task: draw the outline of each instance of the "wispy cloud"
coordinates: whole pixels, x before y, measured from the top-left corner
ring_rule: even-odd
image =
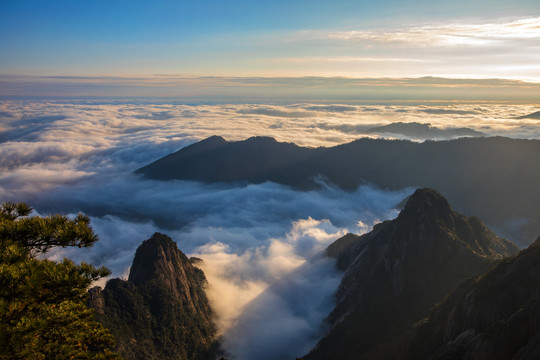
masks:
[[[308,57],[282,58],[272,59],[276,62],[295,63],[307,63],[311,62],[322,63],[348,63],[383,62],[430,62],[428,60],[417,58],[389,57],[366,57],[344,56],[322,56],[318,57]]]
[[[343,29],[307,29],[296,33],[288,37],[289,46],[287,55],[276,50],[276,55],[267,58],[265,64],[278,68],[287,66],[290,71],[299,74],[320,74],[353,77],[415,77],[430,76],[460,78],[501,78],[518,79],[536,82],[540,81],[540,17],[507,20],[475,22],[452,19],[438,23],[400,25],[392,27],[363,27]]]
[[[362,30],[341,31],[328,33],[326,37],[330,39],[352,41],[395,42],[414,47],[443,46],[475,46],[498,45],[505,42],[528,41],[531,46],[540,47],[540,18],[529,18],[509,22],[480,24],[468,24],[430,25],[389,30],[368,31]]]

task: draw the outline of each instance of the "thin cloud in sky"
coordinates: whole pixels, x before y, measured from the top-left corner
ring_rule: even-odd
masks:
[[[309,22],[300,11],[313,12],[321,6],[328,12],[329,4],[310,4],[309,9],[287,4],[298,12],[297,21],[286,26],[271,23],[261,26],[250,18],[236,19],[241,22],[250,20],[250,28],[234,31],[227,27],[215,32],[188,32],[180,36],[145,37],[142,43],[136,35],[142,30],[135,28],[123,42],[99,41],[67,42],[52,36],[47,52],[35,44],[35,37],[25,37],[13,27],[6,30],[4,50],[0,55],[0,74],[29,74],[35,77],[30,81],[16,77],[0,79],[0,88],[4,95],[40,95],[44,93],[54,96],[61,91],[93,96],[97,92],[115,96],[159,96],[214,95],[214,75],[221,78],[221,86],[227,86],[231,96],[246,94],[229,86],[249,86],[234,81],[224,84],[223,78],[294,77],[314,76],[337,77],[424,77],[501,78],[540,82],[540,17],[526,16],[527,12],[536,13],[537,4],[520,2],[511,5],[490,2],[483,11],[476,4],[463,4],[458,12],[452,10],[458,5],[440,4],[421,4],[417,1],[413,4],[399,4],[403,9],[402,16],[377,17],[377,12],[392,9],[392,4],[385,6],[354,6],[357,15],[343,11],[352,4],[339,8],[339,4],[332,4],[341,15],[333,21]],[[175,90],[176,76],[151,76],[151,74],[185,74],[181,80],[184,87],[191,78],[190,89]],[[443,16],[421,13],[437,7],[439,12],[448,7]],[[11,31],[22,38],[15,46],[10,35]],[[284,14],[279,5],[279,16],[292,18],[290,13]],[[295,94],[294,89],[287,89],[286,98]],[[63,86],[46,87],[53,81]],[[90,91],[89,84],[100,89]],[[496,11],[497,6],[510,9]],[[28,87],[40,93],[29,93]],[[114,90],[108,86],[115,82]]]
[[[540,18],[531,18],[529,19],[521,19],[509,22],[501,23],[475,24],[445,24],[421,26],[390,30],[368,31],[370,30],[359,30],[332,32],[326,35],[328,38],[338,40],[365,40],[377,42],[393,42],[402,43],[417,47],[436,46],[462,46],[495,45],[507,41],[534,40],[540,39]],[[535,46],[540,46],[538,42]]]
[[[427,60],[416,58],[394,57],[366,57],[344,56],[322,56],[320,57],[302,57],[280,58],[273,60],[276,62],[302,63],[311,62],[323,62],[334,63],[357,62],[425,62],[430,62]]]
[[[536,82],[540,81],[540,17],[505,20],[497,20],[470,22],[457,19],[450,19],[444,22],[419,25],[415,24],[377,28],[373,27],[365,27],[360,23],[357,28],[341,29],[306,29],[288,37],[287,41],[297,46],[299,50],[291,50],[285,57],[281,52],[267,61],[277,67],[288,68],[289,72],[297,74],[306,73],[351,77],[419,77],[432,75],[456,78],[496,78],[517,79]]]

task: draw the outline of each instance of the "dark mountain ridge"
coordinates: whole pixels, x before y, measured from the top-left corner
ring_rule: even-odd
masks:
[[[187,180],[194,180],[206,182],[246,182],[259,183],[269,180],[281,183],[293,182],[297,179],[286,175],[286,170],[289,166],[298,164],[311,157],[314,149],[303,148],[291,143],[280,143],[269,137],[253,137],[240,142],[229,142],[219,136],[213,136],[182,149],[136,171],[150,178],[162,180],[180,179]],[[277,175],[279,180],[273,178]]]
[[[328,255],[336,258],[338,266],[345,272],[336,295],[337,304],[327,320],[331,330],[305,359],[355,359],[372,354],[385,347],[419,320],[428,315],[430,309],[458,284],[472,276],[478,275],[486,271],[501,259],[519,251],[515,245],[497,236],[481,223],[477,217],[468,218],[453,211],[446,200],[438,192],[428,189],[419,189],[409,199],[404,209],[395,220],[387,221],[375,226],[372,232],[361,236],[349,234],[329,246],[327,250]]]
[[[90,306],[96,310],[96,319],[111,330],[116,339],[118,352],[126,359],[160,359],[193,360],[212,359],[216,350],[215,337],[216,333],[212,311],[205,293],[206,280],[203,272],[192,265],[191,261],[182,253],[168,236],[157,233],[142,243],[137,249],[127,281],[116,279],[109,280],[103,290],[97,287],[90,289]]]
[[[230,142],[220,137],[215,136],[182,149],[138,170],[137,173],[149,178],[163,180],[180,179],[206,182],[243,183],[259,183],[271,181],[303,190],[317,189],[320,185],[319,180],[323,179],[345,190],[353,190],[364,184],[375,185],[384,189],[397,190],[409,187],[425,187],[436,188],[449,199],[459,211],[470,215],[474,214],[490,224],[497,224],[500,231],[507,231],[513,240],[523,246],[540,231],[540,162],[536,161],[540,155],[540,141],[503,138],[464,138],[447,141],[428,141],[421,143],[399,140],[388,140],[363,138],[346,144],[327,148],[305,148],[289,143],[280,143],[271,138],[255,137],[242,141]],[[512,223],[525,224],[516,230]]]

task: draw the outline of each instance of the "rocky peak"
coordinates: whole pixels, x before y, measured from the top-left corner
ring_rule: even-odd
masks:
[[[420,218],[427,216],[438,217],[442,219],[449,219],[452,214],[452,210],[447,200],[439,193],[432,189],[426,188],[422,188],[416,190],[408,199],[404,208],[400,215],[402,217],[413,217]]]
[[[130,272],[128,280],[110,279],[103,290],[96,288],[90,289],[88,304],[95,309],[96,318],[112,331],[117,341],[117,350],[124,358],[137,360],[154,359],[199,360],[214,358],[216,348],[215,339],[216,331],[211,308],[205,293],[206,281],[203,271],[194,266],[200,259],[188,259],[178,248],[175,242],[165,234],[156,233],[149,239],[144,241],[137,249]]]
[[[415,322],[428,315],[429,309],[444,298],[449,291],[467,278],[483,273],[503,257],[517,253],[516,245],[498,237],[476,218],[468,218],[452,210],[447,200],[433,189],[418,189],[408,200],[403,210],[396,219],[378,224],[370,233],[360,236],[348,235],[338,240],[327,249],[327,255],[337,258],[337,266],[345,272],[336,295],[337,306],[327,319],[332,330],[306,358],[310,360],[331,358],[350,359],[361,357],[397,337]]]
[[[193,275],[200,271],[193,266],[191,262],[177,247],[173,240],[166,235],[159,233],[155,233],[151,238],[143,242],[137,249],[130,272],[128,281],[138,286],[153,280],[159,280],[177,297],[181,299],[186,306],[194,307],[195,300],[190,290],[199,284],[193,284],[195,278],[199,277]]]

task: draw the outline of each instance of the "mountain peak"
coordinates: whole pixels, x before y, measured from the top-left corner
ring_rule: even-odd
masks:
[[[416,190],[408,199],[402,212],[400,213],[399,218],[413,218],[419,221],[424,221],[427,217],[434,218],[438,218],[446,223],[452,223],[453,211],[447,200],[437,191],[429,188],[422,188]]]
[[[171,267],[173,262],[177,262],[182,263],[183,261],[181,254],[172,239],[166,235],[159,233],[154,233],[151,238],[144,241],[137,249],[130,272],[128,280],[136,285],[139,285],[150,280],[161,277],[171,272]]]
[[[194,308],[197,301],[193,296],[190,291],[193,286],[193,279],[200,277],[198,273],[201,271],[193,266],[191,262],[178,248],[174,241],[166,235],[159,233],[154,233],[150,239],[144,241],[137,249],[129,275],[128,281],[138,286],[148,282],[156,280],[161,282],[178,298],[182,300],[183,304]]]
[[[420,188],[415,191],[409,198],[405,206],[404,211],[414,211],[420,209],[435,209],[442,210],[446,211],[451,209],[451,208],[448,202],[440,193],[435,190],[428,188]]]
[[[212,151],[225,145],[229,142],[221,136],[213,135],[189,146],[185,148],[188,152],[189,156],[198,155],[207,151]]]
[[[314,360],[331,358],[356,359],[372,351],[391,339],[396,338],[411,325],[428,315],[429,309],[442,299],[453,288],[466,279],[483,273],[503,257],[511,255],[518,251],[514,244],[498,237],[476,218],[468,218],[452,210],[447,200],[435,190],[423,188],[411,195],[398,218],[381,223],[370,232],[361,236],[347,235],[328,247],[327,255],[337,257],[337,266],[345,272],[336,295],[336,307],[327,319],[332,330],[305,359]]]
[[[227,142],[222,136],[214,135],[200,141],[199,144],[223,144]]]
[[[191,261],[181,252],[171,238],[161,233],[155,233],[138,247],[133,261],[128,280],[110,279],[104,290],[96,289],[90,291],[89,304],[96,309],[95,315],[104,325],[112,330],[117,342],[117,350],[127,359],[172,359],[199,360],[214,357],[215,326],[212,311],[205,293],[206,279],[202,270],[193,266]]]

